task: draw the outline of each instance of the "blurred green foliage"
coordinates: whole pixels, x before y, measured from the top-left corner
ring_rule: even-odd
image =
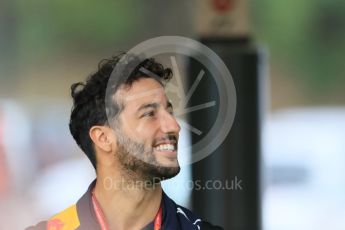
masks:
[[[95,50],[109,47],[109,45],[124,40],[129,37],[136,28],[133,26],[139,21],[140,9],[131,1],[114,1],[110,0],[100,1],[75,0],[71,1],[67,0],[55,0],[51,1],[37,0],[33,1],[17,0],[12,3],[15,10],[16,18],[16,43],[19,47],[21,55],[29,54],[33,52],[37,54],[50,54],[53,52],[58,52],[62,49],[89,50]]]
[[[7,72],[3,70],[16,68],[18,62],[23,62],[30,66],[30,61],[51,60],[50,56],[55,55],[65,56],[70,54],[91,55],[107,50],[117,51],[120,45],[133,40],[135,44],[149,37],[157,36],[167,31],[176,31],[168,35],[182,35],[177,32],[183,33],[182,24],[188,24],[182,14],[193,14],[192,10],[182,11],[185,7],[183,1],[169,2],[162,4],[155,1],[105,0],[101,1],[79,0],[51,0],[47,1],[41,0],[28,1],[24,0],[5,0],[0,3],[0,72]],[[345,83],[343,64],[345,57],[345,1],[341,0],[326,1],[322,0],[291,0],[287,1],[277,0],[250,0],[255,18],[253,28],[257,39],[268,45],[272,58],[270,62],[274,65],[277,59],[296,72],[301,73],[291,77],[306,85],[314,93],[326,93],[340,86]],[[164,9],[159,8],[165,5]]]
[[[280,62],[286,62],[290,68],[303,72],[299,77],[303,77],[302,82],[310,87],[311,91],[317,94],[322,93],[326,93],[335,88],[340,84],[344,84],[345,34],[345,1],[337,0],[328,1],[320,0],[305,0],[301,1],[295,0],[284,1],[278,0],[261,0],[259,1],[252,1],[255,18],[255,31],[258,39],[269,45],[271,56],[279,58]],[[273,58],[272,62],[276,61]]]

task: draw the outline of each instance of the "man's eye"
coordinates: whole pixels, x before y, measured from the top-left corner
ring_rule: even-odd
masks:
[[[150,111],[145,113],[140,117],[153,117],[155,115],[154,111]]]

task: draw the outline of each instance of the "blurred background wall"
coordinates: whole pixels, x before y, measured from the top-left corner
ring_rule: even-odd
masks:
[[[73,202],[83,193],[94,174],[91,166],[77,147],[69,133],[68,124],[71,101],[68,90],[72,83],[82,80],[97,68],[97,62],[120,51],[124,51],[147,39],[163,35],[178,35],[198,39],[198,29],[204,25],[197,19],[199,1],[160,1],[156,0],[138,1],[47,1],[1,0],[0,5],[0,214],[1,220],[0,229],[21,229],[53,214]],[[345,191],[345,146],[344,142],[345,118],[344,62],[345,56],[345,1],[306,0],[302,1],[249,0],[248,5],[249,35],[256,45],[268,53],[267,77],[270,83],[265,91],[267,103],[263,125],[263,170],[262,217],[264,229],[344,229],[345,200],[343,195]],[[76,182],[74,186],[66,187],[53,181]],[[78,174],[74,173],[74,168],[78,168]],[[188,204],[185,196],[181,200]],[[187,170],[185,177],[191,177]]]

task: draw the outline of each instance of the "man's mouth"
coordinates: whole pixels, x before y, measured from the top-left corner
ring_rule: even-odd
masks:
[[[176,149],[176,144],[164,143],[166,144],[161,144],[155,147],[154,146],[154,150],[159,151],[176,151],[177,147]]]
[[[164,152],[162,151],[169,152],[176,152],[177,150],[177,137],[173,135],[169,135],[164,138],[163,138],[159,141],[157,141],[153,147],[153,148],[155,151],[159,151]]]

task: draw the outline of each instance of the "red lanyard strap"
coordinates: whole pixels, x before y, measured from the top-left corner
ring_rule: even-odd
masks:
[[[161,229],[162,221],[162,205],[161,205],[155,217],[154,222],[154,230],[159,230]]]
[[[96,198],[93,192],[92,195],[92,200],[95,213],[99,224],[100,224],[101,230],[109,230],[109,227],[107,223],[106,222],[105,216],[104,215]]]
[[[94,209],[98,222],[99,223],[102,230],[109,230],[109,227],[107,223],[104,215],[96,198],[93,192],[92,195],[92,200]],[[162,205],[161,205],[155,217],[154,222],[154,230],[160,230],[162,225]]]

